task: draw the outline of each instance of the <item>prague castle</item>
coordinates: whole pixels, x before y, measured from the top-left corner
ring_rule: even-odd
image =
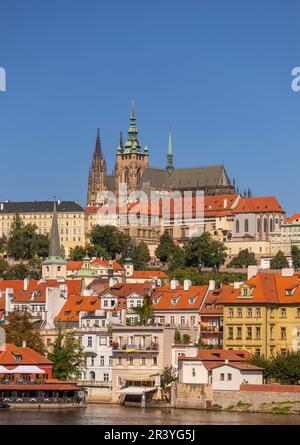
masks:
[[[100,203],[97,198],[98,194],[105,191],[112,191],[118,196],[119,186],[126,183],[129,193],[140,189],[149,194],[152,190],[163,191],[190,191],[194,192],[198,190],[204,191],[206,195],[215,195],[233,193],[235,192],[234,183],[232,184],[223,165],[219,165],[203,167],[183,168],[174,168],[173,157],[172,136],[170,131],[169,136],[166,167],[162,168],[153,168],[149,166],[149,151],[147,145],[142,149],[138,137],[138,131],[135,123],[136,119],[134,109],[132,109],[127,139],[124,146],[122,132],[120,135],[119,145],[116,151],[116,157],[115,166],[112,175],[107,174],[106,162],[102,151],[100,137],[99,128],[96,139],[96,144],[92,162],[89,172],[87,199],[88,206],[96,206]]]

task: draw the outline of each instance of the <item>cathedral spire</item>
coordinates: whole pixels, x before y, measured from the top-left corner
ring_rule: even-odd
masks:
[[[50,238],[49,253],[49,258],[53,257],[58,258],[56,259],[61,258],[61,252],[59,234],[58,223],[56,205],[56,201],[54,201],[54,206],[52,220],[51,234]]]
[[[100,132],[98,127],[97,132],[95,148],[95,154],[102,154],[101,145],[100,136]]]
[[[170,174],[174,170],[173,159],[173,150],[172,141],[172,137],[171,128],[169,131],[168,143],[167,160],[167,164],[166,168]]]

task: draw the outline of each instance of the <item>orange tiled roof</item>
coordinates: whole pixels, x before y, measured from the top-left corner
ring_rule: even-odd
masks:
[[[90,262],[91,265],[97,264],[105,268],[109,268],[110,266],[109,261],[101,259],[102,258],[94,258],[96,259],[92,259]],[[117,261],[113,261],[112,266],[113,264],[113,270],[116,271],[120,271],[124,270],[123,266],[120,265]]]
[[[107,294],[110,294],[117,297],[123,297],[125,298],[129,296],[134,293],[138,293],[139,295],[144,296],[148,295],[152,290],[152,283],[151,282],[147,282],[143,283],[124,283],[116,284],[113,286],[109,287],[103,291],[100,295],[101,298]]]
[[[101,308],[101,302],[97,296],[77,296],[75,297],[71,297],[67,299],[64,305],[59,313],[54,320],[59,321],[71,321],[75,322],[79,321],[79,312],[94,312]]]
[[[228,285],[223,285],[222,288],[216,289],[209,291],[209,292],[201,309],[200,312],[201,315],[218,315],[222,316],[223,314],[223,307],[219,300],[220,300],[220,295],[225,295],[228,291],[231,292],[232,288],[232,286]]]
[[[179,358],[179,360],[193,360],[206,362],[210,362],[213,364],[219,364],[227,360],[230,362],[246,362],[253,358],[253,355],[248,352],[244,350],[235,350],[213,349],[204,349],[199,348],[197,357],[188,357],[184,356]]]
[[[11,343],[7,343],[5,346],[5,350],[0,350],[0,365],[5,366],[29,365],[35,364],[36,365],[50,365],[53,363],[45,357],[28,347],[18,347]],[[20,360],[16,361],[15,355],[20,355]]]
[[[67,270],[74,271],[76,270],[80,270],[81,269],[83,265],[83,261],[68,261],[67,264]]]
[[[38,281],[33,279],[29,279],[27,290],[24,290],[24,280],[0,280],[0,290],[3,294],[7,288],[12,288],[14,291],[14,295],[13,302],[24,302],[29,301],[32,297],[32,301],[44,303],[46,295],[46,287],[58,287],[62,284],[66,284],[68,291],[68,296],[75,295],[79,295],[81,291],[81,280],[67,280],[62,283],[56,280],[52,280]]]
[[[199,310],[202,304],[208,289],[207,285],[199,286],[191,286],[189,290],[185,291],[182,285],[177,286],[176,290],[171,290],[169,285],[163,286],[156,289],[151,298],[154,311],[155,310],[195,310]],[[158,300],[155,304],[154,300]],[[173,302],[173,300],[176,299],[176,302]]]
[[[290,277],[282,277],[281,272],[282,271],[272,274],[264,272],[258,272],[256,276],[253,277],[244,283],[250,287],[250,291],[249,296],[241,296],[241,289],[234,289],[233,287],[219,296],[219,302],[222,304],[233,304],[233,303],[241,305],[246,304],[248,305],[261,303],[262,304],[268,303],[279,304],[300,304],[300,277],[297,273]]]
[[[162,279],[168,278],[168,276],[165,272],[158,270],[149,270],[147,271],[134,271],[133,275],[130,277],[128,278],[134,278],[141,279],[145,278],[146,279],[151,279],[155,277],[155,278]]]
[[[300,223],[300,213],[295,213],[297,214],[293,214],[291,217],[287,217],[285,220],[286,223],[291,223],[295,221],[299,220]]]
[[[233,212],[234,214],[241,213],[271,213],[269,212],[286,213],[282,207],[279,203],[276,197],[272,196],[267,197],[245,198],[241,198]]]

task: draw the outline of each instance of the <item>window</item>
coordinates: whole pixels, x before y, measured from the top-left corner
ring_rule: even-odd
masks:
[[[247,327],[247,339],[252,339],[252,327]]]
[[[122,363],[122,356],[118,356],[118,365],[121,365]]]
[[[241,339],[242,337],[242,328],[241,327],[237,327],[237,339]]]
[[[269,222],[270,232],[273,232],[273,220],[271,217]]]
[[[233,327],[229,327],[228,330],[228,339],[233,339]]]
[[[274,340],[274,326],[270,326],[270,339],[273,340]]]
[[[282,340],[286,340],[286,329],[285,327],[281,327],[280,331],[281,337]]]
[[[239,233],[239,220],[236,220],[236,233]]]
[[[245,219],[244,224],[244,232],[247,233],[248,233],[249,229],[249,223],[248,219]]]
[[[92,339],[92,338],[90,335],[87,340],[87,345],[88,347],[92,347],[92,342],[93,344]]]
[[[296,311],[296,317],[299,318],[300,318],[300,308],[297,308]]]
[[[265,234],[267,231],[267,219],[265,218],[263,222],[263,226]]]
[[[260,327],[256,327],[256,339],[258,339],[258,341],[261,337],[261,328]]]
[[[181,326],[182,325],[186,324],[185,323],[185,316],[181,316],[180,319]]]
[[[105,346],[107,343],[106,337],[103,337],[103,336],[99,338],[99,345],[101,345]]]
[[[141,362],[143,363],[141,363],[143,366],[146,365],[146,357],[144,356],[142,356]]]
[[[247,308],[247,317],[252,317],[252,308]]]
[[[109,381],[109,374],[108,373],[104,373],[103,376],[103,380],[105,381]]]
[[[259,217],[257,220],[257,232],[260,233],[261,231],[261,225]]]
[[[156,366],[158,363],[157,356],[154,356],[153,359],[153,363],[152,364]]]
[[[281,318],[286,318],[286,308],[281,308]]]
[[[227,380],[230,381],[232,380],[232,375],[233,374],[229,373],[227,375]]]
[[[100,366],[103,366],[101,367],[105,366],[105,357],[101,355],[100,358]]]
[[[173,325],[174,325],[175,321],[175,317],[174,316],[170,316],[170,324]]]
[[[128,359],[129,365],[133,365],[134,361],[134,360],[133,356],[129,356]]]
[[[91,366],[94,366],[95,362],[94,357],[91,357]]]
[[[242,317],[242,308],[237,308],[237,317],[240,318]]]
[[[260,348],[256,348],[255,350],[255,354],[259,356],[261,355],[261,351]]]
[[[225,375],[226,374],[222,373],[220,375],[220,381],[224,381],[225,377]]]
[[[259,318],[261,317],[261,308],[256,308],[256,317]]]
[[[234,315],[233,308],[229,308],[228,311],[228,315],[229,317],[233,317]]]

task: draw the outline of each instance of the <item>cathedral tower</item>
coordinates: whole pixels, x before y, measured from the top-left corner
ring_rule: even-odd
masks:
[[[102,153],[99,129],[98,129],[97,133],[95,149],[93,156],[92,164],[89,171],[88,187],[87,198],[87,206],[94,206],[98,204],[97,196],[99,192],[106,191],[107,189],[107,182],[106,163]]]
[[[127,140],[123,148],[123,142],[121,136],[119,146],[117,150],[115,174],[115,181],[116,193],[118,193],[120,184],[127,184],[128,189],[128,193],[137,190],[137,186],[141,177],[148,166],[148,148],[145,146],[143,151],[138,139],[138,131],[135,122],[136,120],[134,108],[134,103],[132,106],[132,111],[130,117],[130,122]]]

